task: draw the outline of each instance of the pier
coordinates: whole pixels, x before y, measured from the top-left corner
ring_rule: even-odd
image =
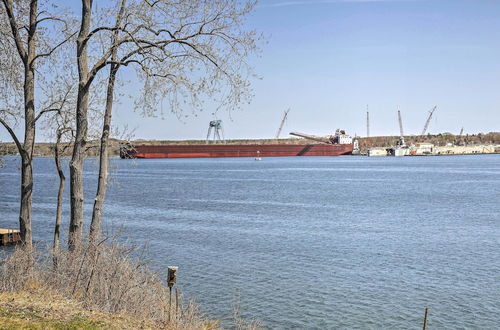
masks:
[[[16,229],[8,229],[0,228],[0,246],[5,246],[15,244],[21,242],[21,240],[20,231]]]

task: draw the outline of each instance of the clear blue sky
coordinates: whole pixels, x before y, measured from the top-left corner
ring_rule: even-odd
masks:
[[[406,134],[420,134],[428,112],[436,104],[438,108],[428,130],[432,133],[447,132],[458,133],[463,125],[467,133],[500,131],[500,0],[262,0],[248,21],[248,26],[264,33],[268,42],[263,48],[261,57],[251,59],[256,73],[264,79],[253,81],[255,96],[252,103],[240,111],[218,114],[223,119],[227,138],[269,138],[275,135],[284,110],[292,108],[282,136],[293,130],[320,135],[332,134],[337,128],[343,128],[352,134],[366,135],[366,104],[370,105],[371,135],[398,135],[396,107],[400,106]],[[164,120],[143,118],[133,112],[132,107],[125,103],[116,105],[115,123],[136,128],[135,138],[156,139],[203,139],[206,135],[208,123],[213,117],[211,108],[196,117],[191,116],[182,121],[168,114]],[[7,139],[2,130],[0,138]]]
[[[420,134],[428,112],[435,105],[439,106],[429,128],[430,132],[459,132],[463,125],[465,132],[479,132],[500,131],[500,0],[396,0],[390,1],[364,0],[262,0],[247,24],[267,35],[268,44],[263,47],[262,57],[252,60],[256,72],[264,79],[253,82],[255,97],[252,103],[241,111],[219,115],[224,121],[227,138],[251,138],[274,137],[285,109],[292,108],[282,136],[293,130],[322,135],[330,134],[337,128],[344,128],[353,134],[366,135],[366,104],[370,105],[371,135],[398,134],[396,106],[401,108],[406,134]],[[135,121],[136,138],[167,139],[195,139],[204,138],[211,115],[209,110],[195,118],[191,117],[182,122],[175,118],[146,120],[123,110],[117,117],[120,123]]]

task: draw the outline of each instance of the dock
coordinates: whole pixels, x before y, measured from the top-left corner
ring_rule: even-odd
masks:
[[[21,242],[21,240],[20,231],[16,229],[8,229],[0,228],[0,246],[5,246],[15,244]]]
[[[401,146],[397,145],[392,147],[385,148],[381,147],[377,148],[372,148],[367,151],[368,156],[428,156],[451,155],[461,155],[484,154],[500,154],[500,144],[484,144],[468,145],[464,146],[460,145],[456,145],[449,143],[444,146],[440,146],[429,143],[418,143],[416,144]]]

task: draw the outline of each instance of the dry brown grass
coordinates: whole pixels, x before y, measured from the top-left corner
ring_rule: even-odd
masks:
[[[61,301],[69,300],[68,308],[75,311],[82,310],[88,313],[107,313],[111,319],[108,323],[121,328],[196,329],[211,329],[220,328],[219,322],[207,319],[193,302],[184,303],[181,298],[177,309],[174,296],[171,311],[169,311],[169,289],[163,283],[159,274],[151,270],[143,255],[133,248],[126,248],[120,245],[113,239],[98,245],[94,251],[85,247],[73,252],[61,252],[55,255],[50,252],[43,253],[38,251],[29,253],[22,249],[17,249],[0,261],[0,293],[22,295],[27,292],[31,295],[45,296],[50,301],[54,301],[54,297],[60,297]],[[234,329],[259,329],[258,323],[242,321],[237,315],[234,320]],[[119,317],[124,323],[120,325],[112,317]],[[129,319],[134,319],[132,323],[128,322]],[[42,299],[43,304],[48,303]]]
[[[135,328],[152,329],[158,324],[145,320],[138,321],[126,315],[106,313],[95,310],[90,310],[84,309],[82,305],[74,300],[66,298],[51,291],[38,288],[39,289],[26,290],[19,292],[8,292],[0,293],[0,329],[11,329],[15,328],[24,329],[47,329],[68,328],[77,329],[93,328],[120,329]]]

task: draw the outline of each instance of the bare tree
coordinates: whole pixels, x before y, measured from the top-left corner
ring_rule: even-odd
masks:
[[[91,245],[95,245],[99,233],[105,194],[106,194],[108,178],[109,148],[109,139],[111,127],[112,112],[116,79],[117,73],[120,66],[117,57],[117,52],[118,48],[115,46],[119,35],[119,27],[121,26],[126,7],[126,0],[122,0],[120,6],[116,19],[115,29],[112,31],[111,42],[112,51],[111,52],[111,61],[106,96],[106,101],[102,129],[102,133],[100,141],[99,168],[98,185],[93,209],[92,218],[89,235],[89,240]]]
[[[0,55],[2,62],[0,79],[5,88],[0,98],[0,122],[9,133],[15,143],[21,158],[21,193],[19,222],[22,239],[26,247],[32,248],[32,204],[33,182],[33,154],[35,141],[36,123],[45,113],[55,111],[52,107],[43,108],[36,112],[35,91],[35,74],[38,67],[72,37],[62,19],[56,16],[51,15],[48,10],[38,10],[38,0],[23,0],[14,2],[10,0],[2,0],[0,15],[1,44]],[[15,131],[15,125],[21,116],[24,123],[24,140],[20,140]],[[62,34],[50,30],[50,24],[57,24]],[[60,38],[57,42],[53,39],[54,35]]]
[[[63,158],[69,151],[73,144],[75,132],[75,119],[76,95],[77,87],[76,83],[78,80],[73,52],[67,46],[64,51],[60,53],[58,57],[53,59],[53,67],[57,66],[59,69],[52,73],[51,77],[56,83],[45,83],[39,94],[43,95],[45,100],[50,100],[50,105],[55,111],[45,117],[41,125],[45,136],[49,139],[55,141],[54,150],[54,160],[59,180],[53,243],[54,256],[58,254],[60,247],[60,235],[62,222],[63,204],[63,197],[66,178],[63,167]],[[102,121],[102,106],[103,102],[102,95],[94,90],[90,94],[90,103],[89,112],[90,124],[93,128]],[[105,85],[104,79],[99,79],[94,83],[94,87],[102,90]],[[98,129],[91,129],[89,134],[91,138],[97,138]],[[86,150],[93,146],[89,146]]]
[[[257,37],[254,31],[245,31],[243,19],[255,6],[255,1],[213,0],[189,0],[181,1],[155,0],[120,0],[112,7],[108,8],[108,20],[97,14],[97,24],[92,25],[92,0],[82,0],[81,26],[77,41],[77,53],[79,77],[76,117],[76,135],[70,167],[71,197],[71,214],[69,240],[70,249],[74,249],[82,240],[83,212],[83,150],[87,141],[88,122],[87,118],[89,88],[98,73],[106,67],[110,66],[103,130],[101,138],[100,168],[98,185],[91,224],[90,241],[94,241],[99,231],[107,181],[108,143],[115,82],[118,70],[123,67],[134,66],[138,77],[144,84],[136,105],[144,115],[152,115],[158,111],[159,100],[167,97],[172,112],[177,113],[186,110],[185,102],[190,109],[201,110],[205,99],[215,100],[221,108],[231,109],[250,97],[249,79],[252,75],[250,66],[245,62],[248,55],[255,51]]]
[[[54,148],[54,160],[59,179],[58,193],[57,197],[56,216],[54,230],[53,245],[54,255],[58,254],[60,247],[60,234],[62,222],[63,202],[63,198],[65,183],[66,179],[61,161],[61,157],[71,145],[74,134],[74,130],[72,126],[73,122],[71,114],[69,111],[64,111],[64,109],[67,99],[66,97],[60,105],[60,108],[55,117],[55,122],[57,127],[55,132],[56,136],[56,140]],[[67,96],[71,91],[69,88]]]

